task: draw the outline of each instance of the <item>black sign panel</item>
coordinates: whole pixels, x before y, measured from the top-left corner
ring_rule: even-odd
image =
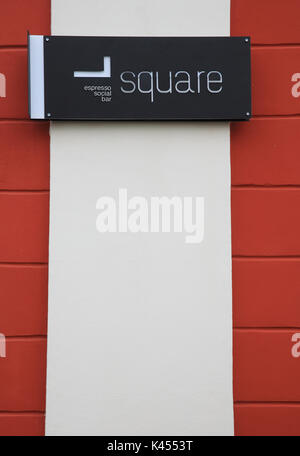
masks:
[[[133,119],[155,120],[170,119],[186,120],[207,119],[245,120],[251,118],[250,49],[250,37],[171,37],[64,37],[50,36],[44,38],[45,118],[56,119]]]

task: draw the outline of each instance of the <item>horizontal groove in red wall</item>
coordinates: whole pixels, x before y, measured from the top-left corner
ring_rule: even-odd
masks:
[[[6,193],[0,192],[0,214],[1,218],[0,231],[0,262],[48,262],[48,241],[49,219],[49,193]]]
[[[271,327],[276,328],[281,327],[300,328],[300,258],[293,261],[288,260],[284,261],[276,259],[266,261],[259,259],[250,261],[233,258],[232,269],[233,295],[233,314],[235,327]]]
[[[21,411],[44,411],[45,407],[46,377],[46,339],[34,339],[14,340],[8,338],[6,342],[6,358],[0,358],[0,376],[1,380],[0,397],[0,410]]]
[[[237,184],[238,185],[234,185],[230,186],[233,188],[255,189],[284,189],[300,189],[300,185],[293,185],[295,184],[287,185],[282,185],[264,184],[260,185],[254,184],[253,185],[249,184],[244,184],[246,185],[240,184],[241,185]]]
[[[31,34],[50,34],[50,22],[51,0],[11,0],[9,1],[3,1],[1,5],[0,28],[0,45],[23,45],[27,43],[27,31],[29,30]]]
[[[296,333],[292,330],[269,331],[257,330],[234,330],[234,401],[261,402],[296,402],[300,401],[299,377],[300,375],[300,358],[296,358],[292,356],[292,348],[296,342],[292,342],[292,336]]]
[[[270,119],[299,119],[300,117],[300,115],[298,114],[285,114],[287,115],[281,114],[263,115],[253,115],[252,113],[252,116],[250,120],[249,121],[257,119],[257,120]],[[230,123],[234,123],[236,122],[232,122]]]
[[[276,189],[283,190],[289,190],[294,189],[298,190],[300,189],[300,185],[293,185],[295,184],[287,185],[271,185],[273,184],[267,185],[268,184],[262,185],[254,185],[256,184],[250,185],[252,184],[246,185],[240,185],[236,184],[238,185],[232,185],[231,188],[234,189],[246,189],[253,190],[251,189],[258,190],[265,190],[263,189],[269,190],[273,190],[271,189],[278,190]]]
[[[14,117],[8,118],[3,117],[1,118],[0,119],[0,124],[3,123],[7,123],[7,122],[20,124],[23,123],[29,123],[33,122],[40,125],[48,122],[49,121],[41,120],[31,120],[28,116],[27,120],[26,118],[12,118]]]
[[[232,189],[232,247],[233,255],[254,256],[293,256],[300,255],[300,213],[299,209],[300,205],[300,189]]]
[[[27,49],[12,49],[6,50],[2,49],[0,52],[0,72],[5,75],[6,83],[6,90],[5,97],[0,98],[0,118],[19,118],[21,119],[28,118],[28,89],[27,66]]]
[[[6,410],[4,411],[0,410],[0,416],[6,415],[13,416],[15,415],[18,416],[20,415],[25,416],[39,415],[44,416],[45,412],[46,411],[21,411],[23,410],[18,411],[14,411]]]
[[[33,413],[24,413],[20,412],[16,413],[0,413],[0,436],[43,436],[45,431],[45,417],[44,413],[35,412]]]
[[[299,27],[300,5],[299,0],[291,0],[287,1],[279,0],[231,0],[231,35],[241,36],[251,36],[252,43],[270,44],[283,43],[300,43],[300,31]]]
[[[253,405],[251,406],[260,405],[265,405],[274,406],[283,407],[287,405],[296,406],[300,406],[300,401],[255,401],[234,401],[234,404],[239,405]]]
[[[300,157],[298,145],[300,142],[300,118],[269,118],[264,119],[260,118],[254,119],[246,123],[231,123],[231,166],[232,186],[262,186],[259,188],[274,186],[283,188],[300,187]]]
[[[273,330],[280,331],[287,331],[285,330],[292,331],[296,331],[294,332],[300,331],[300,326],[297,327],[285,326],[240,326],[233,325],[233,329],[236,329],[240,331],[266,331],[275,331]]]
[[[3,415],[10,416],[18,415],[27,416],[35,416],[40,415],[38,416],[43,416],[45,415],[45,411],[40,411],[30,410],[26,411],[20,410],[16,411],[4,410],[2,411],[0,411],[0,416],[5,416]]]
[[[4,193],[49,193],[49,189],[48,188],[44,189],[26,189],[22,188],[16,189],[9,189],[5,188],[1,189],[0,187],[0,194],[1,192]]]
[[[45,335],[47,332],[47,309],[48,287],[48,270],[47,266],[9,266],[0,264],[0,332],[6,336],[15,335]]]
[[[240,328],[234,328],[234,331],[238,332],[242,332],[245,331],[248,333],[262,333],[270,331],[281,332],[286,333],[292,331],[292,332],[300,330],[299,329],[299,327],[251,327],[245,328],[247,327],[242,327]]]
[[[12,341],[26,341],[30,339],[32,340],[36,339],[37,340],[45,340],[47,339],[47,335],[42,335],[44,334],[38,335],[34,335],[30,334],[28,335],[10,335],[6,336],[7,339]]]
[[[264,403],[258,404],[257,403],[249,404],[235,404],[234,409],[235,421],[235,435],[240,436],[300,436],[300,404],[291,404],[287,403],[273,404]]]
[[[47,266],[48,264],[48,262],[0,262],[0,265],[5,266],[12,266],[10,267],[16,266],[16,267],[20,266],[20,267],[24,266],[28,266],[37,267],[45,265]]]
[[[300,255],[288,255],[282,256],[270,255],[266,256],[252,255],[254,256],[248,255],[232,255],[232,258],[236,258],[240,260],[246,260],[244,261],[250,260],[248,261],[255,260],[266,260],[266,261],[270,260],[270,261],[275,259],[284,261],[284,260],[288,261],[289,260],[296,260],[300,258]]]
[[[12,57],[14,57],[20,53],[26,53],[27,55],[27,46],[21,46],[23,47],[16,46],[12,46],[10,47],[0,47],[0,54],[1,58],[3,55],[9,55]]]
[[[8,410],[0,410],[0,416],[29,416],[45,416],[45,410],[43,411],[27,410],[29,411],[18,410],[14,411]]]
[[[49,164],[50,160],[49,145],[49,123],[21,122],[0,122],[0,148],[1,152],[0,161],[0,191],[10,191],[14,190],[31,191],[49,190]]]
[[[27,44],[23,44],[25,45],[0,45],[0,51],[2,50],[19,49],[26,49],[28,48]]]
[[[272,48],[281,48],[279,49],[285,48],[300,47],[300,42],[298,43],[273,43],[265,44],[253,43],[252,41],[251,46],[253,48],[267,48],[265,49]]]
[[[1,195],[21,195],[26,196],[26,195],[30,196],[37,195],[44,195],[49,196],[49,192],[50,193],[48,189],[42,190],[43,189],[39,190],[30,189],[26,190],[18,189],[9,190],[1,189],[0,192]]]
[[[252,62],[252,89],[253,115],[283,115],[300,114],[300,102],[299,97],[292,96],[292,88],[298,92],[299,86],[297,90],[295,84],[299,85],[299,81],[292,81],[292,76],[299,73],[297,62],[300,58],[300,45],[299,48],[261,48],[252,48],[251,54]]]

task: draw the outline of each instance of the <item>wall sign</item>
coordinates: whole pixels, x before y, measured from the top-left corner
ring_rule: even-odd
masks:
[[[43,119],[156,120],[198,120],[248,120],[251,116],[250,51],[250,37],[171,37],[78,37],[56,36],[29,36],[29,110],[31,119]]]

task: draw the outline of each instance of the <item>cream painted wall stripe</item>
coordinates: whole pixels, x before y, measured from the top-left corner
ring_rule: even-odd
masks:
[[[194,122],[108,122],[51,122],[51,172],[48,357],[46,432],[51,435],[233,435],[231,246],[230,211],[230,148],[228,123]],[[52,34],[71,35],[111,35],[230,36],[230,0],[167,0],[163,1],[117,0],[107,2],[96,0],[52,0]],[[97,200],[102,196],[118,197],[119,189],[127,189],[128,197],[141,196],[149,200],[153,196],[204,197],[204,240],[198,244],[186,244],[182,233],[119,233],[101,234],[96,230]]]

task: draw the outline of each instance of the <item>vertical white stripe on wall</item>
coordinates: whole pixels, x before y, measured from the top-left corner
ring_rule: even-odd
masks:
[[[232,331],[229,128],[229,123],[193,122],[51,122],[51,174],[48,363],[46,429],[47,435],[233,435],[232,366]],[[52,33],[64,35],[229,35],[230,15],[230,0],[153,0],[149,1],[131,0],[52,0]],[[142,196],[148,199],[152,196],[201,196],[205,198],[205,230],[203,243],[186,245],[183,233],[119,233],[101,234],[96,231],[96,200],[102,196],[117,197],[119,188],[127,188],[129,197]]]

